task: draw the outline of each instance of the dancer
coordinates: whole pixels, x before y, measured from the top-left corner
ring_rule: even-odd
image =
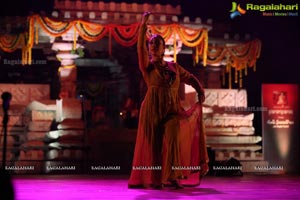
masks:
[[[133,163],[131,174],[129,181],[129,188],[149,188],[162,189],[164,185],[171,185],[178,189],[183,187],[180,180],[189,178],[194,172],[200,174],[197,178],[199,182],[200,175],[205,175],[208,170],[208,160],[202,123],[202,109],[201,105],[205,99],[204,91],[200,83],[195,76],[190,73],[178,64],[173,62],[167,62],[163,60],[165,48],[165,42],[162,36],[156,34],[151,36],[148,42],[148,50],[146,45],[147,35],[147,22],[151,13],[146,11],[143,15],[140,27],[137,45],[139,65],[140,70],[147,85],[147,92],[141,105],[139,117],[139,121]],[[199,101],[190,110],[186,111],[180,106],[179,89],[181,81],[194,87],[198,94]]]

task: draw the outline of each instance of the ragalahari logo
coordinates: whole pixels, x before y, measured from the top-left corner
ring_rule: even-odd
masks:
[[[242,16],[241,15],[246,13],[246,10],[242,9],[240,6],[240,4],[236,5],[238,4],[236,2],[232,2],[232,7],[230,11],[231,12],[230,17],[232,19],[233,19],[238,16]]]

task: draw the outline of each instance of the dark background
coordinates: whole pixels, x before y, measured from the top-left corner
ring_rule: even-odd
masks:
[[[298,64],[299,46],[299,17],[264,17],[257,12],[248,11],[245,15],[236,18],[232,20],[229,16],[231,5],[231,1],[219,0],[200,1],[196,0],[115,0],[115,2],[120,2],[153,3],[170,4],[174,5],[181,4],[183,16],[190,16],[191,18],[200,17],[204,22],[209,18],[213,19],[213,24],[222,24],[230,27],[232,34],[238,33],[242,35],[247,32],[253,37],[259,38],[262,42],[262,47],[261,56],[258,60],[257,65],[257,72],[246,79],[245,87],[258,87],[262,82],[275,83],[299,83],[300,78],[296,72],[296,68]],[[5,16],[9,15],[12,16],[19,15],[24,16],[32,13],[36,13],[42,10],[50,14],[53,8],[54,0],[11,0],[7,1],[2,1],[0,16]],[[273,1],[260,0],[258,1],[247,1],[247,3],[269,4],[274,3],[291,4],[295,4],[296,1],[287,0]],[[236,1],[243,7],[245,7],[245,1]]]

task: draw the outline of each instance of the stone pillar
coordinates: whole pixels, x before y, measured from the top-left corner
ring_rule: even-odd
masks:
[[[60,79],[60,90],[59,97],[62,98],[76,98],[76,89],[77,73],[77,69],[75,64],[71,64],[73,65],[64,65],[60,66],[58,70],[58,74]]]
[[[77,72],[77,68],[75,64],[75,59],[79,57],[79,55],[75,53],[72,52],[73,47],[73,43],[63,42],[56,42],[58,43],[53,43],[52,49],[56,51],[57,51],[57,58],[61,63],[61,65],[58,70],[58,74],[60,82],[60,88],[59,97],[63,99],[64,98],[76,98],[76,92]],[[81,48],[83,47],[77,43],[76,49]]]

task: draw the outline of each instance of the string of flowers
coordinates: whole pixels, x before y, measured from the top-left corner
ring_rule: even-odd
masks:
[[[189,47],[195,47],[197,50],[197,54],[202,57],[203,61],[203,65],[206,66],[207,51],[208,45],[208,33],[207,29],[194,29],[190,28],[177,24],[171,24],[169,25],[149,25],[152,34],[158,34],[162,35],[165,40],[168,40],[171,36],[172,38],[172,34],[178,34],[179,38],[182,42],[185,45]],[[176,60],[176,55],[174,52],[174,60]],[[196,56],[196,63],[198,63],[198,59]],[[174,45],[176,45],[176,40],[174,40]]]
[[[128,25],[123,25],[109,24],[103,25],[80,20],[76,20],[68,22],[58,21],[51,19],[48,17],[43,17],[39,15],[33,15],[28,17],[29,25],[29,29],[27,34],[25,34],[24,41],[19,38],[10,38],[9,44],[7,44],[7,38],[0,37],[0,47],[6,51],[13,51],[21,46],[22,50],[23,50],[22,57],[24,64],[31,64],[31,50],[34,44],[38,42],[38,30],[40,29],[51,36],[56,37],[61,36],[71,30],[71,27],[74,31],[74,39],[77,34],[87,41],[96,41],[101,39],[108,34],[110,38],[114,38],[118,43],[124,46],[133,46],[137,41],[139,23]],[[208,38],[207,29],[193,29],[177,24],[156,25],[152,24],[149,28],[153,34],[156,33],[160,34],[167,40],[171,37],[177,34],[184,44],[189,47],[195,47],[202,58],[205,66],[206,63]],[[109,49],[111,54],[111,42],[109,42]],[[176,52],[174,52],[174,60],[176,60]],[[176,40],[174,40],[174,45],[176,48]],[[73,43],[76,43],[75,38]],[[195,61],[198,62],[198,57]],[[6,43],[2,42],[6,40]]]
[[[0,49],[6,52],[8,52],[10,53],[23,46],[24,46],[25,41],[25,37],[24,33],[19,33],[21,34],[11,35],[7,34],[3,35],[0,35]]]
[[[245,43],[232,46],[209,46],[207,53],[207,64],[213,65],[214,64],[218,64],[224,61],[226,64],[223,74],[223,76],[227,73],[228,77],[229,88],[233,87],[231,84],[232,78],[231,74],[232,72],[232,67],[234,70],[234,82],[239,84],[239,87],[242,88],[243,82],[243,75],[247,76],[248,68],[253,68],[254,72],[256,69],[256,62],[260,55],[261,49],[261,42],[258,38],[253,40]],[[223,84],[225,84],[225,76],[223,78]]]

